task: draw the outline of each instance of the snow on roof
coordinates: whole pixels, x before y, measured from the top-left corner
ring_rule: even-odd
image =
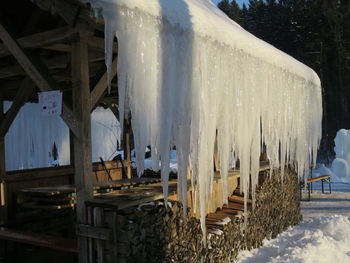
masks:
[[[187,188],[187,179],[190,175],[197,202],[194,206],[195,212],[201,216],[202,230],[205,231],[205,219],[208,209],[207,203],[211,196],[214,173],[213,160],[215,139],[218,143],[221,176],[223,185],[222,204],[227,203],[227,196],[232,195],[227,191],[228,170],[240,159],[241,188],[245,194],[252,188],[253,198],[258,179],[260,154],[264,143],[272,169],[281,167],[282,175],[286,163],[294,164],[300,176],[305,175],[310,163],[315,163],[319,142],[321,137],[322,103],[320,83],[318,76],[311,69],[270,45],[248,33],[224,14],[210,0],[84,0],[90,2],[96,15],[103,15],[105,22],[106,56],[107,70],[111,72],[112,46],[114,35],[118,40],[118,83],[120,120],[123,122],[124,116],[131,116],[136,154],[136,165],[140,175],[144,168],[144,153],[147,145],[151,145],[153,170],[161,168],[164,195],[166,200],[168,192],[170,150],[172,146],[176,146],[178,163],[178,194],[186,210]]]
[[[116,16],[116,9],[121,10],[131,10],[135,16],[139,13],[147,14],[160,21],[166,21],[174,27],[179,27],[184,30],[190,30],[203,37],[208,37],[210,41],[216,41],[242,51],[245,53],[282,68],[305,79],[313,82],[317,85],[320,85],[320,81],[316,73],[310,68],[278,49],[248,32],[222,12],[211,0],[153,0],[149,1],[139,0],[90,0],[96,10],[103,10],[103,16],[110,20]]]

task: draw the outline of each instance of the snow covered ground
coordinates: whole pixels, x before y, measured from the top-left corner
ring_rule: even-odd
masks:
[[[318,263],[329,262],[350,263],[350,184],[338,182],[332,182],[332,194],[321,194],[321,183],[314,183],[310,201],[305,201],[301,202],[301,211],[304,220],[299,225],[290,228],[281,234],[276,239],[270,240],[264,240],[262,247],[251,251],[243,251],[239,254],[237,262],[242,263],[265,263],[269,262],[274,263],[290,262],[301,263]],[[325,184],[325,191],[329,187]]]
[[[298,225],[289,229],[281,234],[275,239],[269,240],[265,240],[261,248],[250,251],[244,251],[239,254],[237,262],[242,263],[263,263],[267,262],[280,263],[298,263],[326,263],[333,262],[346,263],[350,262],[350,222],[347,216],[333,215],[305,220]]]

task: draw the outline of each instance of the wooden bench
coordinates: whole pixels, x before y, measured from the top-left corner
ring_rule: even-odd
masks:
[[[324,191],[324,184],[325,182],[328,183],[329,187],[329,193],[331,193],[331,187],[330,178],[333,176],[331,175],[324,175],[320,176],[307,179],[307,181],[301,181],[300,184],[300,200],[302,200],[301,196],[302,194],[302,189],[306,182],[306,186],[308,191],[308,201],[310,201],[311,197],[312,182],[313,183],[319,181],[321,181],[322,191],[322,193],[326,193]]]
[[[62,251],[72,253],[77,253],[78,249],[77,240],[63,238],[63,237],[52,236],[48,235],[28,232],[24,232],[4,227],[0,227],[0,240],[7,241],[11,241],[19,243],[27,244],[39,247],[50,248],[50,249]],[[5,254],[4,256],[6,257],[6,248],[5,244],[1,244],[1,248]]]

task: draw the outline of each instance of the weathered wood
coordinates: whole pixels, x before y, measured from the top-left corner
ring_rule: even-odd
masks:
[[[78,133],[74,137],[74,149],[75,181],[77,196],[77,200],[76,215],[78,224],[87,224],[85,201],[92,198],[93,194],[93,188],[92,186],[93,180],[91,175],[92,171],[92,157],[91,134],[91,116],[90,112],[91,106],[91,101],[89,83],[88,45],[88,36],[85,32],[81,32],[78,37],[72,45],[72,76],[73,110],[76,117],[80,124],[79,125]],[[88,248],[88,239],[80,236],[78,237],[79,251],[79,263],[85,263],[89,261],[88,257],[89,253]]]
[[[131,164],[131,139],[130,141],[131,133],[131,127],[129,119],[124,121],[123,138],[123,142],[124,158],[127,162]],[[130,178],[131,178],[132,174],[132,168],[130,164],[128,167],[127,165],[127,177]]]
[[[27,232],[23,232],[3,227],[0,227],[0,239],[13,241],[16,242],[28,244],[36,246],[44,247],[62,251],[76,253],[77,251],[77,244],[76,240],[67,239],[59,237],[40,234]]]
[[[107,86],[107,76],[108,78],[107,70],[100,78],[94,88],[91,93],[91,110],[92,110],[96,107],[98,103],[106,92]],[[112,63],[111,75],[111,79],[113,79],[117,72],[117,58],[115,58]]]
[[[36,48],[47,46],[51,46],[54,44],[58,43],[63,40],[69,38],[72,34],[76,32],[76,28],[66,27],[61,27],[63,28],[59,28],[27,36],[17,39],[16,41],[23,49]],[[8,49],[6,45],[2,44],[0,44],[0,58],[11,54],[12,52]]]
[[[99,49],[105,50],[105,40],[102,38],[94,36],[90,36],[89,39],[89,47]],[[117,53],[118,51],[118,45],[115,43],[113,43],[113,53]]]
[[[77,234],[80,235],[87,237],[101,240],[105,240],[107,241],[111,239],[112,234],[112,230],[107,228],[98,227],[94,227],[89,225],[78,224],[80,225],[77,225]]]
[[[62,69],[65,73],[68,67],[68,64],[70,64],[70,57],[67,55],[61,55],[59,56],[48,59],[44,59],[43,61],[46,66],[48,70],[56,70]],[[9,78],[11,77],[24,75],[27,74],[23,70],[21,66],[15,65],[11,66],[3,67],[0,68],[0,78]],[[89,55],[89,62],[99,62],[104,60],[104,53],[100,52],[90,52]],[[15,90],[18,86],[18,83],[15,82],[17,81],[10,81]],[[9,88],[5,86],[10,86],[8,85],[2,85],[3,90],[9,89]],[[92,64],[95,68],[97,66],[93,64]]]
[[[6,46],[29,76],[41,91],[49,91],[54,89],[58,89],[57,85],[48,72],[44,64],[37,58],[35,59],[33,56],[29,57],[28,55],[18,44],[11,36],[4,26],[0,23],[0,37]],[[71,130],[76,134],[78,134],[78,124],[72,111],[66,104],[63,104],[62,109],[62,114],[61,116]]]
[[[104,263],[104,244],[103,240],[99,239],[97,240],[96,241],[96,245],[97,259],[97,263]],[[103,225],[104,219],[104,213],[102,208],[97,208],[99,207],[95,208],[94,207],[95,217],[96,218],[95,223],[96,227],[100,227]],[[109,241],[110,239],[111,233],[110,231],[108,238]],[[102,234],[102,232],[99,233]]]
[[[311,183],[322,180],[332,177],[334,175],[324,175],[320,176],[312,178],[307,179],[306,183],[308,184]],[[305,181],[301,181],[300,183],[301,185],[305,184]]]
[[[5,136],[8,131],[8,130],[20,109],[24,104],[25,103],[27,98],[33,93],[34,89],[34,83],[27,78],[25,78],[20,89],[18,91],[14,99],[10,108],[6,113],[3,120],[1,121],[0,132],[0,137],[5,137]]]

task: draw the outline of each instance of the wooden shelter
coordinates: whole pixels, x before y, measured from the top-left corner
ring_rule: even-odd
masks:
[[[90,8],[77,0],[57,0],[51,1],[41,0],[35,1],[17,0],[2,2],[0,10],[0,145],[0,198],[1,202],[0,219],[2,223],[7,222],[9,196],[6,192],[7,186],[11,179],[5,169],[5,149],[4,138],[17,114],[25,102],[37,102],[37,92],[59,90],[63,91],[63,101],[62,118],[69,128],[71,135],[71,162],[75,171],[70,170],[69,174],[74,174],[77,204],[76,209],[78,224],[85,224],[87,220],[84,201],[92,198],[93,192],[91,141],[91,126],[90,113],[99,105],[110,109],[118,117],[116,81],[112,81],[111,93],[107,95],[107,77],[105,64],[104,45],[103,21],[95,21],[90,15]],[[37,179],[41,181],[40,186],[51,185],[61,172],[47,171],[41,173]],[[128,177],[131,178],[129,137],[130,129],[126,128],[124,136],[126,155],[125,164],[128,168]],[[84,251],[88,251],[85,237],[79,237],[80,262],[87,262]],[[115,44],[112,76],[116,76],[117,44]],[[12,105],[7,112],[3,112],[3,104],[4,100],[13,101]],[[27,177],[23,173],[19,180],[23,180]]]
[[[116,38],[113,47],[113,59],[111,71],[112,80],[110,93],[107,92],[107,82],[108,76],[105,63],[104,23],[102,19],[95,20],[91,16],[90,6],[78,0],[14,0],[1,2],[0,15],[0,153],[0,224],[8,223],[11,218],[12,193],[20,189],[30,187],[40,187],[40,198],[58,193],[76,193],[76,219],[79,262],[93,262],[92,257],[97,258],[97,262],[103,262],[104,247],[101,242],[109,240],[111,235],[116,232],[116,228],[105,229],[102,223],[103,214],[107,211],[114,220],[117,216],[115,211],[148,202],[164,198],[162,185],[158,182],[151,186],[146,186],[135,189],[127,189],[93,198],[94,191],[107,188],[112,189],[132,184],[131,181],[115,184],[106,182],[95,185],[92,173],[104,169],[101,165],[92,163],[91,131],[91,112],[98,106],[109,107],[118,119],[118,110],[117,73],[118,45]],[[65,167],[6,173],[5,160],[5,147],[4,138],[21,107],[27,102],[37,102],[37,92],[51,91],[60,89],[63,93],[62,118],[69,128],[71,141],[71,166]],[[212,197],[208,203],[208,225],[227,216],[232,218],[244,209],[243,198],[232,197],[219,215],[215,214],[217,207],[222,208],[223,192],[219,169],[218,146],[215,146],[214,157],[216,172],[214,177]],[[131,126],[129,120],[124,120],[123,146],[125,159],[123,164],[127,169],[127,176],[129,180],[132,175],[130,146]],[[239,172],[231,170],[228,174],[228,188],[231,195],[238,185]],[[177,200],[177,182],[169,181],[169,200]],[[3,103],[6,99],[13,102],[8,112],[3,112]],[[52,190],[52,186],[60,184],[72,184],[74,181],[75,187],[67,186]],[[134,184],[144,184],[154,182],[153,180],[134,180]],[[107,169],[119,169],[120,165],[108,163]],[[191,209],[191,189],[188,189],[188,205]],[[96,254],[91,253],[91,240],[94,240]],[[260,168],[260,172],[268,170],[270,166],[266,163]],[[3,230],[7,238],[10,234],[7,230]],[[27,190],[21,194],[31,194]],[[122,199],[129,196],[133,197],[126,200]],[[21,237],[20,232],[15,234]],[[38,241],[37,244],[44,245]]]

